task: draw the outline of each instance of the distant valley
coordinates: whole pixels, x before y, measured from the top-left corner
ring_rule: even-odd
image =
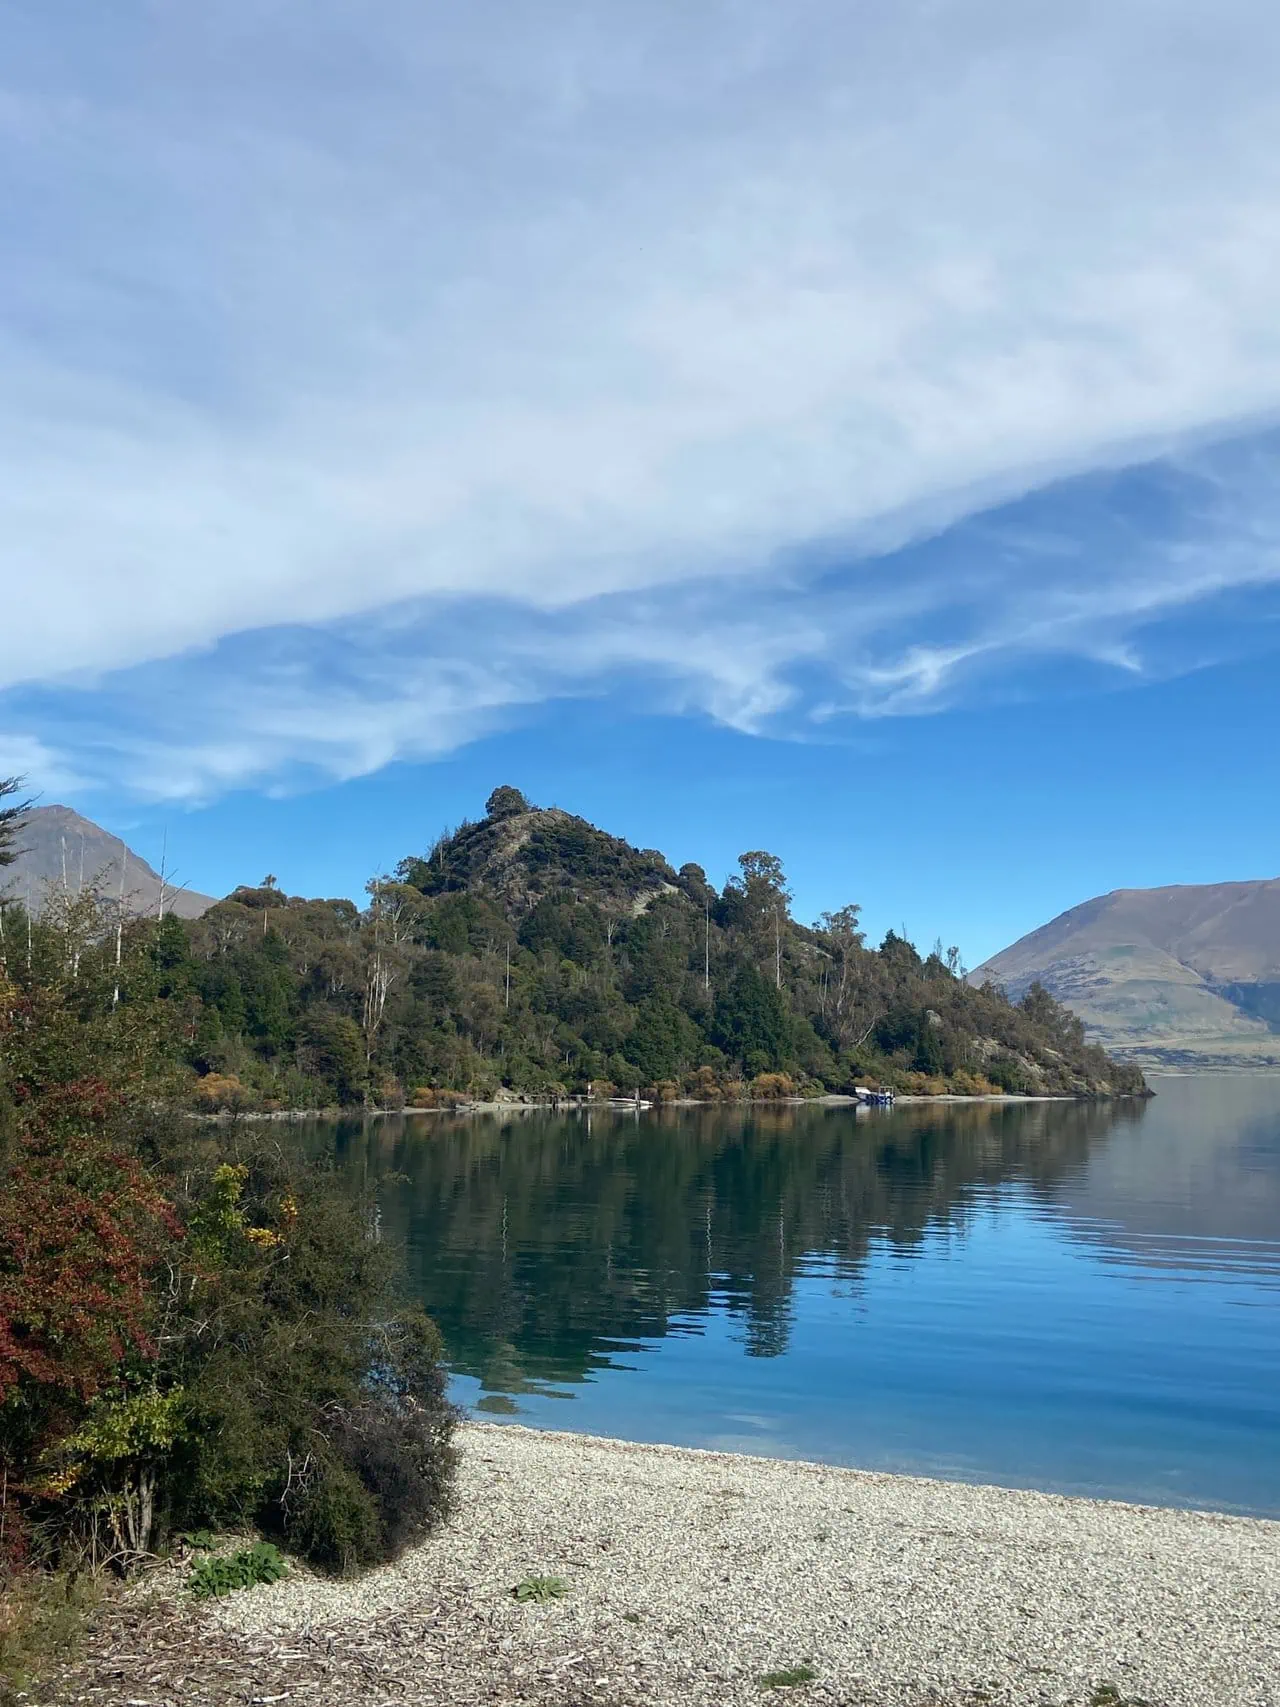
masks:
[[[1081,904],[1016,942],[970,974],[972,984],[995,980],[1016,1000],[1037,980],[1084,1021],[1090,1038],[1112,1052],[1170,1066],[1280,1066],[1280,879],[1116,891]]]

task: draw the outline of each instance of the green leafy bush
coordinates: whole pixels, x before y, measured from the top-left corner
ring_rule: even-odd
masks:
[[[379,1558],[381,1545],[380,1515],[375,1499],[354,1472],[340,1462],[329,1461],[320,1465],[291,1506],[288,1523],[290,1543],[317,1565],[347,1575]]]
[[[184,1528],[251,1523],[281,1536],[294,1551],[327,1569],[345,1573],[391,1558],[427,1533],[448,1511],[456,1457],[452,1439],[458,1413],[446,1399],[438,1330],[419,1308],[402,1302],[395,1249],[370,1237],[371,1213],[331,1171],[312,1169],[276,1149],[245,1150],[236,1165],[235,1199],[227,1201],[227,1162],[214,1164],[203,1187],[195,1173],[191,1224],[217,1245],[217,1262],[199,1286],[191,1308],[203,1328],[175,1341],[173,1377],[183,1387],[186,1428],[174,1451],[169,1493],[172,1521]]]
[[[252,1547],[227,1555],[218,1555],[204,1558],[194,1569],[189,1580],[190,1593],[197,1599],[217,1598],[238,1590],[277,1581],[287,1573],[288,1566],[277,1548],[269,1542],[258,1542]]]

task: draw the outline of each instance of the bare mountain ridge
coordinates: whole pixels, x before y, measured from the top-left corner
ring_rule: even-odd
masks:
[[[1083,1019],[1090,1035],[1109,1049],[1173,1063],[1280,1065],[1280,878],[1206,885],[1117,890],[1074,907],[993,957],[970,976],[976,984],[992,978],[1018,997],[1037,979]]]
[[[119,893],[123,861],[124,895],[133,911],[146,914],[158,911],[161,892],[161,876],[119,838],[64,805],[33,808],[27,817],[17,838],[17,858],[13,864],[0,870],[0,896],[27,904],[39,911],[51,885],[60,888],[65,884],[74,893],[94,885],[112,898]],[[165,910],[186,918],[197,918],[213,905],[215,898],[174,886],[171,876],[165,885]]]

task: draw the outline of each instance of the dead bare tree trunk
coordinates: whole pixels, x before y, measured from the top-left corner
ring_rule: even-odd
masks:
[[[112,1001],[113,1012],[118,1005],[120,993],[120,973],[122,961],[122,938],[124,906],[125,861],[122,853],[120,863],[120,878],[117,902],[117,908],[115,954],[115,978]]]

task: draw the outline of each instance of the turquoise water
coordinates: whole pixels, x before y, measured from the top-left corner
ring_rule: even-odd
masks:
[[[383,1230],[407,1244],[414,1287],[444,1329],[457,1401],[488,1416],[550,1427],[1112,1497],[1280,1515],[1280,1075],[1160,1078],[1156,1101],[1140,1105],[1035,1104],[870,1111],[812,1109],[377,1121],[316,1128],[311,1142],[335,1149],[343,1167],[377,1184]]]

